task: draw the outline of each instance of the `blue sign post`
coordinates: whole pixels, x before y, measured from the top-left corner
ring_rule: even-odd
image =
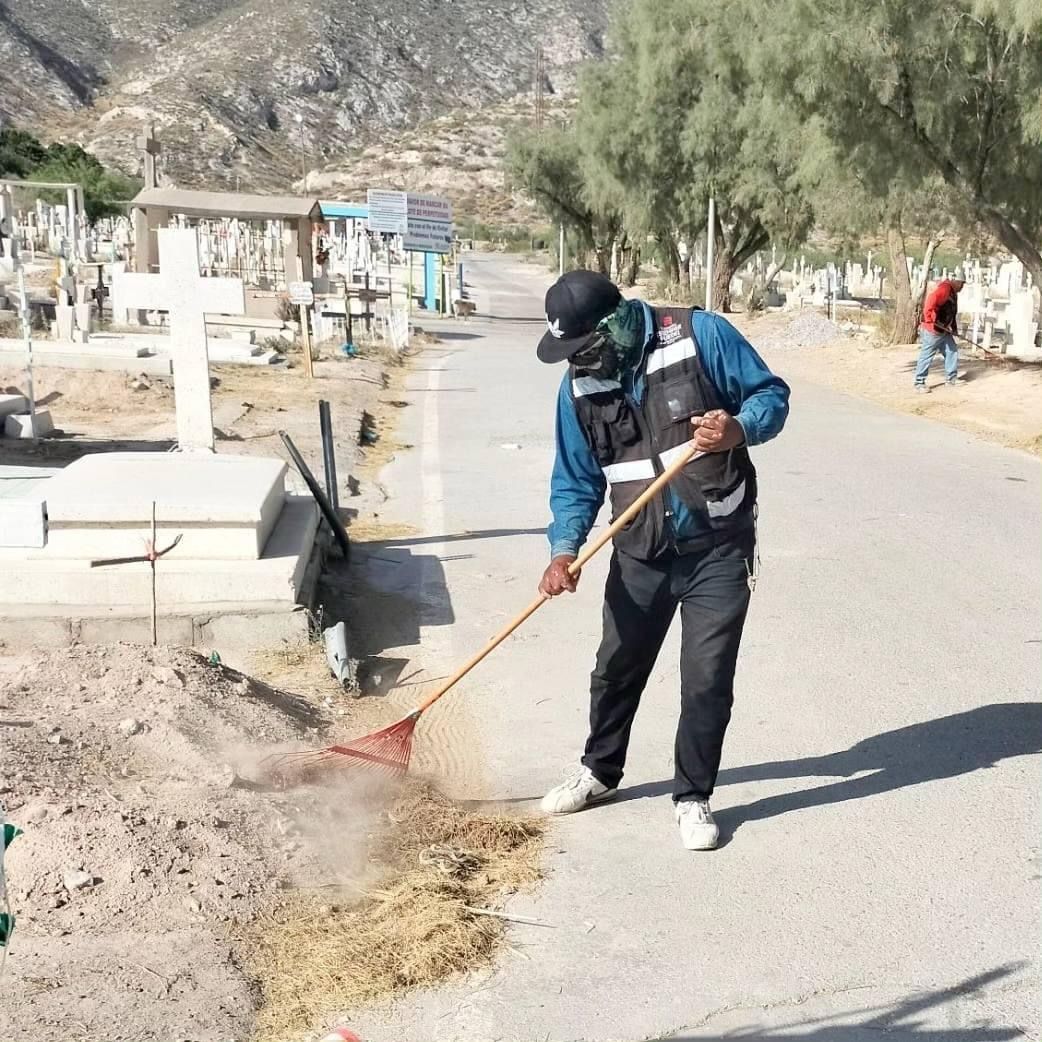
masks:
[[[425,309],[432,312],[437,309],[437,278],[436,259],[438,255],[427,251],[424,255],[424,301],[423,305]]]

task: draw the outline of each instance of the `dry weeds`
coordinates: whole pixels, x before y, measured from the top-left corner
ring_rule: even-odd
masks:
[[[255,650],[249,657],[249,671],[271,685],[283,689],[291,690],[313,702],[339,702],[344,696],[344,690],[333,676],[327,663],[323,642],[302,640],[288,641],[274,647]]]
[[[357,518],[352,520],[348,528],[348,533],[352,540],[359,543],[388,542],[421,534],[419,528],[411,524],[394,522],[385,522],[368,518]]]
[[[285,1042],[358,1005],[409,988],[426,986],[490,962],[504,930],[501,920],[474,914],[468,908],[489,906],[540,877],[542,821],[505,814],[482,814],[464,810],[425,785],[410,785],[391,803],[373,839],[372,859],[388,866],[383,884],[362,891],[343,890],[344,905],[331,904],[330,890],[297,893],[255,927],[247,941],[248,959],[264,994],[258,1021],[258,1038],[264,1042]]]

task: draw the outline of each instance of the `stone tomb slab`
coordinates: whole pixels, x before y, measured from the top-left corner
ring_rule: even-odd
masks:
[[[184,538],[173,553],[184,559],[259,559],[284,506],[286,465],[279,459],[180,453],[112,453],[83,456],[47,482],[48,557],[101,560],[142,554],[151,530],[152,503],[156,503],[157,541],[162,549],[180,532]]]
[[[28,412],[28,401],[24,396],[17,394],[0,394],[0,418],[5,418],[10,415],[19,415]]]

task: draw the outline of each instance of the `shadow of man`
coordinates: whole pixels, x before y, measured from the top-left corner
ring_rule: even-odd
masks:
[[[723,811],[731,831],[744,823],[766,819],[783,813],[868,797],[923,783],[954,777],[997,765],[1000,760],[1042,752],[1042,703],[1026,702],[986,705],[939,719],[912,724],[868,738],[839,753],[745,766],[721,771],[719,784],[811,777],[838,777],[847,779],[809,789],[775,795]],[[867,771],[873,772],[862,777],[852,777]]]
[[[971,1027],[929,1027],[920,1018],[927,1010],[942,1008],[957,999],[978,998],[987,994],[986,988],[1022,968],[1022,964],[1009,964],[976,976],[947,989],[923,992],[891,1005],[853,1015],[852,1022],[841,1023],[831,1016],[779,1029],[739,1029],[720,1036],[700,1032],[696,1034],[682,1032],[652,1042],[733,1042],[740,1039],[749,1042],[779,1042],[815,1039],[819,1042],[871,1042],[883,1034],[892,1042],[1006,1042],[1027,1037],[1026,1032],[1015,1026],[988,1023],[978,1016]]]

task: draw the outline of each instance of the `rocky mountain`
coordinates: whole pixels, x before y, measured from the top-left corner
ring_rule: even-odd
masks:
[[[133,140],[153,122],[163,145],[160,180],[186,187],[207,185],[262,190],[287,189],[305,169],[335,173],[341,156],[347,166],[386,141],[391,159],[410,144],[408,130],[452,113],[463,125],[481,121],[483,112],[533,89],[537,47],[543,47],[544,91],[553,100],[571,87],[577,64],[602,52],[609,0],[134,0],[0,0],[0,121],[33,131],[44,140],[72,139],[129,174],[142,168]]]
[[[531,199],[508,183],[503,162],[508,133],[516,127],[531,127],[536,119],[532,97],[526,95],[471,111],[457,109],[401,130],[385,132],[370,144],[353,149],[308,175],[308,190],[330,199],[362,199],[368,186],[435,194],[452,198],[456,214],[503,231],[512,228],[534,231],[547,220]],[[559,99],[543,106],[546,124],[567,120],[571,106],[568,99]]]

